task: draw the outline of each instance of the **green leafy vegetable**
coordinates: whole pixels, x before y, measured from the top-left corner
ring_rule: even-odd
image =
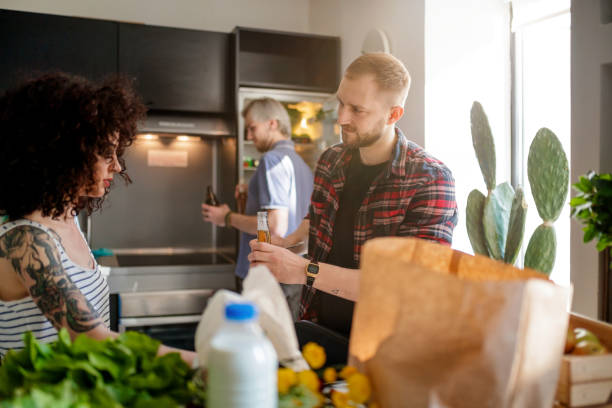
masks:
[[[24,349],[17,352],[9,350],[0,368],[0,408],[41,407],[77,408],[98,407],[180,407],[188,404],[203,405],[203,387],[195,382],[194,372],[180,357],[179,353],[171,353],[160,357],[156,356],[160,342],[140,333],[127,332],[115,340],[109,339],[98,341],[81,334],[73,343],[67,331],[63,328],[59,333],[58,340],[49,344],[39,344],[29,331],[24,336]]]

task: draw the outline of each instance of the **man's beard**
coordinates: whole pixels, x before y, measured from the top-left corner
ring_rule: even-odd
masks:
[[[370,131],[362,133],[355,132],[353,128],[346,126],[342,128],[342,140],[343,144],[352,149],[357,148],[363,148],[371,146],[377,142],[382,137],[382,133],[384,125],[384,121],[381,120],[381,122],[375,126]],[[344,134],[344,129],[347,129],[351,131],[351,135],[352,141],[348,141],[348,137]]]
[[[259,153],[264,153],[268,151],[272,148],[273,144],[270,140],[271,139],[267,137],[262,141],[259,142],[261,143],[255,143],[255,146]]]
[[[256,144],[255,146],[257,151],[260,153],[264,153],[268,151],[269,150],[266,144],[265,146],[262,145],[258,145]]]

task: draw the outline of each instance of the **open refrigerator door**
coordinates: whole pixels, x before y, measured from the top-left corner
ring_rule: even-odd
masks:
[[[253,142],[246,140],[246,136],[244,118],[239,114],[250,101],[260,98],[269,97],[279,101],[287,110],[291,123],[292,132],[291,139],[295,144],[296,151],[310,167],[313,171],[322,152],[332,145],[340,142],[340,131],[336,124],[336,109],[337,101],[334,94],[257,88],[243,88],[239,90],[239,109],[237,147],[237,176],[243,182],[247,184],[257,168],[262,153],[257,150]]]

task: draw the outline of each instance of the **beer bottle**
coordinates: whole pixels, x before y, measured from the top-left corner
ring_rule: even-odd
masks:
[[[207,193],[205,203],[208,205],[215,206],[219,206],[219,202],[210,185],[207,188]]]
[[[238,192],[236,200],[237,206],[237,212],[243,214],[245,213],[247,197],[247,190],[248,186],[246,185],[242,179],[241,179],[238,186]]]
[[[271,238],[269,230],[268,221],[268,213],[265,211],[257,211],[257,238],[258,242],[264,242],[269,243],[271,242]]]

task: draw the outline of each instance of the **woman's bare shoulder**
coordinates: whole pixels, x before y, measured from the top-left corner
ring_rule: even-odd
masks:
[[[51,258],[59,259],[58,251],[49,232],[41,228],[28,224],[14,226],[0,236],[0,279],[2,286],[0,293],[0,299],[4,301],[18,300],[30,295],[23,283],[22,274],[28,274],[27,270],[39,270],[43,265],[48,265]]]

